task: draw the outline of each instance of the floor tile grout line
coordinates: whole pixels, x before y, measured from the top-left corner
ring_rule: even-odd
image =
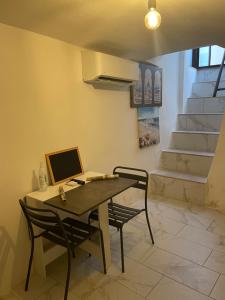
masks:
[[[168,233],[169,234],[175,237],[179,237],[189,242],[195,243],[203,247],[210,249],[217,250],[223,252],[223,250],[219,249],[221,250],[219,250],[215,247],[219,245],[214,245],[211,247],[210,245],[210,247],[202,243],[197,242],[199,241],[194,241],[185,237],[185,238],[181,236],[178,235],[185,229],[185,227],[189,226],[195,228],[196,228],[196,227],[190,224],[184,224],[184,225],[176,234]],[[198,228],[198,229],[207,232],[205,233],[209,233],[215,236],[215,237],[219,237],[219,235],[215,233],[211,232],[206,229],[202,229]],[[138,220],[134,220],[139,224],[144,225],[144,223],[143,223]],[[184,223],[179,222],[182,224]],[[134,222],[133,224],[135,224]],[[224,251],[225,253],[225,250]]]
[[[215,248],[221,246],[217,244],[215,244],[211,247],[209,247],[204,244],[197,241],[192,240],[188,238],[181,237],[181,238],[186,240],[204,247],[218,251],[225,252],[225,249],[223,250],[219,248]],[[219,238],[221,236],[224,238],[225,238],[225,236],[219,235],[220,234],[214,233],[206,230],[198,229],[204,231],[207,233],[208,233],[212,234],[214,237],[218,237]],[[186,226],[190,226],[192,225],[188,225]],[[179,235],[178,236],[179,238]]]
[[[144,296],[140,294],[124,284],[124,283],[120,281],[121,279],[121,277],[119,277],[123,274],[122,273],[118,273],[120,274],[115,276],[107,274],[106,275],[110,280],[115,282],[129,290],[133,293],[144,299],[145,299],[146,296]],[[97,289],[101,289],[101,285],[96,288]],[[157,272],[154,272],[160,275],[162,275]],[[129,257],[126,258],[130,259]],[[140,262],[139,264],[141,265]],[[161,279],[160,277],[160,279],[159,282]],[[152,269],[151,271],[153,271]]]
[[[175,209],[174,205],[171,205],[170,202],[171,200],[173,203],[174,199],[161,200],[159,199],[151,199],[152,202],[159,202],[159,204],[165,204],[167,208],[171,208],[177,210],[181,210],[182,212],[187,210],[189,212],[193,214],[194,214],[193,208],[194,209],[200,209],[204,211],[213,210],[204,206],[198,205],[197,205],[190,203],[191,205],[189,206],[187,201],[176,200],[176,202],[183,203],[187,204],[185,205],[187,206],[182,206],[177,208],[177,206]],[[212,211],[216,211],[218,210],[214,210]],[[211,223],[213,220],[209,223],[211,224]]]
[[[98,286],[98,285],[93,288],[92,287],[92,292],[96,292],[94,291],[101,289],[104,285],[107,282],[112,281],[118,283],[119,283],[116,279],[108,274],[104,274],[100,271],[97,271],[100,273],[104,275],[104,279],[105,281]],[[53,287],[58,286],[62,287],[64,291],[65,287],[64,284],[61,282],[56,282],[56,285],[55,285],[47,290],[44,294],[45,294],[53,288]],[[69,291],[70,292],[72,293],[72,288],[76,287],[76,284],[80,281],[76,282],[70,286]],[[36,298],[32,300],[37,300],[37,298]],[[130,291],[134,292],[133,290]],[[120,285],[122,285],[121,282]],[[137,294],[136,292],[135,294]],[[124,285],[123,286],[124,288]]]
[[[184,228],[182,229],[176,234],[167,233],[167,234],[172,236],[176,238],[178,238],[190,243],[195,244],[198,246],[200,246],[207,249],[212,250],[216,250],[215,245],[213,247],[204,245],[196,241],[194,241],[185,237],[180,236],[177,234],[181,233],[181,232]],[[222,249],[221,252],[223,252]]]
[[[186,284],[182,282],[180,282],[177,280],[162,272],[157,270],[150,266],[145,265],[144,263],[136,260],[129,257],[127,257],[139,263],[153,271],[160,274],[161,275],[167,278],[171,279],[180,284],[192,289],[192,290],[196,291],[205,296],[210,296],[206,294],[205,294],[198,290],[193,288]],[[215,281],[217,281],[221,274],[221,273],[216,272],[203,266],[199,265],[199,266],[204,268],[205,269],[209,270],[217,274],[218,276],[217,280]],[[154,251],[153,251],[149,257],[152,255]],[[167,252],[166,250],[165,252]]]
[[[225,271],[224,273],[222,272],[216,271],[211,268],[212,267],[207,266],[203,266],[204,268],[210,271],[212,271],[221,275],[224,275],[225,277]]]
[[[210,226],[214,223],[212,222],[215,222],[215,220],[214,218],[206,229],[206,231],[210,232],[212,231],[209,231]]]
[[[218,275],[219,276],[224,274],[217,271],[211,269],[206,266],[202,265],[199,264],[184,258],[180,256],[163,249],[162,249],[158,247],[154,249],[150,255],[145,261],[151,257],[157,249],[158,249],[167,253],[174,255],[178,257],[194,264],[206,270],[208,270]],[[130,257],[128,257],[128,258],[133,260],[154,271],[165,276],[168,276],[163,273],[149,266],[144,264],[144,262],[139,261]],[[168,277],[170,278],[169,275]]]
[[[126,257],[144,266],[148,268],[150,267],[147,266],[142,262],[137,259],[131,257],[125,254],[125,258]],[[147,257],[150,258],[155,250],[155,248],[152,252],[153,253],[149,253],[151,254]]]
[[[182,221],[174,220],[173,218],[167,217],[166,218],[170,221],[178,223],[184,227],[182,228],[178,231],[179,234],[179,231],[183,230],[185,226],[187,226],[191,224],[180,222]],[[132,222],[136,222],[142,225],[145,225],[144,222],[143,222],[139,220],[135,220]],[[157,214],[157,216],[159,215],[161,214]],[[178,233],[174,234],[175,235]]]
[[[128,256],[128,259],[130,259],[147,268],[161,275],[162,277],[156,284],[152,290],[145,296],[145,298],[148,297],[148,296],[151,292],[159,283],[163,278],[164,277],[168,278],[176,282],[193,290],[203,295],[207,295],[200,291],[193,288],[187,285],[182,282],[180,282],[171,277],[170,276],[158,271],[153,268],[148,266],[143,263],[132,258]],[[120,279],[114,278],[113,278],[109,275],[113,280],[119,283],[127,288],[136,294],[142,297],[144,297],[143,296],[137,293],[128,287],[124,285],[120,282],[118,280]],[[211,293],[216,284],[216,283],[221,275],[222,274],[217,274],[219,275],[217,279],[210,292]],[[148,258],[154,253],[156,249],[154,249]],[[166,252],[168,251],[162,250]],[[218,272],[212,271],[216,273]],[[98,287],[101,288],[101,287],[102,286]],[[50,290],[49,288],[48,291]],[[207,267],[206,269],[208,269]]]
[[[128,258],[140,264],[162,276],[162,277],[156,284],[153,288],[144,298],[148,299],[147,298],[152,292],[159,284],[164,278],[167,278],[173,281],[190,289],[204,296],[206,296],[212,298],[209,295],[211,294],[212,290],[213,289],[221,274],[218,273],[219,276],[218,277],[214,284],[212,289],[211,289],[209,294],[206,294],[184,283],[177,280],[172,277],[153,268],[143,264],[142,262],[136,260],[129,257]],[[130,290],[134,292],[133,290],[128,287],[124,285],[120,282],[120,284],[124,286]],[[135,292],[135,294],[139,295],[139,296],[141,295]],[[153,253],[150,255],[151,256]],[[216,271],[215,273],[217,273]],[[143,297],[142,295],[141,297]]]
[[[212,249],[210,253],[203,263],[203,266],[205,266],[205,265],[212,253],[213,253],[214,249]]]
[[[167,250],[161,248],[156,245],[155,247],[157,247],[156,251],[158,249],[160,250],[176,256],[187,261],[197,265],[198,266],[206,269],[210,269],[209,270],[214,272],[220,274],[220,272],[214,271],[205,266],[195,262],[189,259],[183,257],[179,255],[175,254],[174,253]],[[211,250],[210,247],[209,249]],[[151,255],[153,254],[152,252]]]
[[[149,267],[152,270],[159,273],[160,274],[169,279],[176,282],[177,283],[186,287],[193,290],[194,291],[202,295],[210,297],[209,296],[209,294],[206,294],[199,290],[195,289],[192,287],[188,285],[183,282],[181,282],[166,274],[158,271],[153,268]],[[219,273],[218,275],[220,275]]]
[[[40,298],[43,294],[44,295],[49,292],[52,288],[57,287],[61,286],[60,287],[64,290],[65,288],[64,283],[60,282],[62,281],[57,281],[55,278],[50,275],[48,275],[48,279],[49,278],[54,281],[54,285],[53,285],[45,290],[42,294],[38,295],[33,297],[32,300],[36,300]],[[16,293],[17,292],[13,290],[13,292],[15,295],[16,296],[20,298],[20,299],[18,300],[22,300],[22,297],[21,299],[20,296]],[[70,283],[70,289],[73,288],[74,285],[76,285],[76,281],[75,284],[71,285]],[[110,278],[108,274],[107,276],[110,280],[111,278],[111,276]],[[103,274],[102,272],[98,270],[98,272]],[[94,288],[97,289],[98,289],[98,287]],[[89,259],[89,257],[86,258]],[[96,272],[96,269],[95,270]]]
[[[169,217],[171,216],[166,216],[168,219],[173,221],[176,222],[186,225],[192,226],[196,228],[201,229],[203,230],[204,227],[204,230],[207,230],[208,227],[209,229],[209,227],[214,220],[210,222],[211,223],[207,226],[206,226],[200,222],[198,222],[202,225],[200,226],[202,227],[194,225],[188,222],[179,220],[175,218]]]
[[[121,278],[116,278],[118,277],[111,279],[113,280],[121,285],[126,288],[133,292],[135,294],[143,298],[146,298],[146,296],[144,296],[137,292],[132,289],[124,284],[121,280],[120,282]],[[153,289],[155,287],[154,285]],[[160,279],[159,282],[161,279],[160,277]],[[157,283],[156,284],[157,286]],[[148,296],[148,293],[147,294]]]
[[[217,282],[219,278],[222,274],[219,274],[218,272],[218,277],[214,284],[212,289],[211,290],[209,294],[206,294],[201,291],[197,290],[190,286],[173,278],[166,274],[154,269],[154,268],[148,266],[143,264],[143,263],[132,258],[128,257],[130,259],[138,263],[151,270],[152,271],[156,272],[156,273],[161,275],[162,277],[156,284],[152,289],[144,298],[148,299],[147,298],[152,292],[159,284],[164,278],[167,278],[179,284],[196,292],[197,293],[202,294],[200,295],[206,296],[212,299],[215,299],[211,297],[210,296],[210,295]],[[133,290],[126,286],[125,287],[127,288],[133,292],[134,292]],[[140,296],[140,294],[136,293],[134,294],[136,294]],[[124,286],[121,282],[120,284]],[[151,256],[153,253],[150,255]],[[216,271],[215,273],[217,273]],[[142,295],[141,297],[143,297]]]
[[[127,289],[136,295],[144,299],[145,299],[145,296],[143,296],[138,293],[122,283],[122,282],[119,281],[119,279],[117,279],[110,277],[111,280],[118,284]],[[100,286],[95,289],[96,290],[101,289],[101,286]]]
[[[179,234],[189,225],[184,224],[184,226],[179,230],[178,231],[174,236],[177,237],[179,237]]]
[[[215,299],[212,297],[211,296],[211,295],[217,283],[222,275],[223,274],[220,274],[216,281],[215,282],[215,283],[212,288],[209,294],[211,298]]]
[[[22,298],[13,290],[15,289],[12,289],[12,293],[16,298],[17,296],[18,300],[22,300]]]
[[[160,279],[151,290],[145,297],[146,300],[149,296],[153,291],[153,290],[157,289],[156,288],[165,277],[165,276],[161,274],[159,274],[163,276],[160,278]]]
[[[182,256],[174,253],[175,252],[170,251],[160,247],[161,246],[157,246],[157,248],[168,253],[176,256],[187,261],[197,265],[201,267],[204,267],[204,264],[205,263],[201,264],[195,261]],[[211,254],[213,250],[210,248],[205,248],[210,250],[210,253],[206,260],[207,260],[210,255]]]
[[[57,283],[56,281],[56,284],[45,291],[45,292],[38,296],[32,299],[32,300],[36,300],[40,298],[40,296],[45,295],[50,292],[53,288],[61,286],[59,287],[62,287],[64,290],[65,287],[61,284],[63,283]],[[52,280],[52,277],[51,278]],[[70,293],[70,290],[69,291]]]
[[[178,255],[171,252],[167,250],[163,249],[159,248],[161,247],[156,246],[156,247],[150,254],[146,260],[150,258],[157,249],[161,249],[160,250],[176,256],[180,258],[190,262],[205,269],[215,273],[219,275],[220,277],[221,273],[211,269],[204,265],[204,264],[202,265],[193,261]],[[142,264],[142,265],[151,269],[152,270],[152,268],[145,265],[144,262],[141,262],[128,256],[128,258],[133,260],[137,262],[138,263]],[[211,250],[210,254],[209,255],[206,259],[207,262],[207,260],[213,251],[215,249],[207,248]],[[165,274],[161,273],[160,272],[155,270],[154,268],[153,270],[156,272],[164,275],[165,277]],[[206,248],[208,247],[202,246]],[[193,290],[195,290],[194,288]]]
[[[167,253],[178,257],[185,260],[198,266],[211,271],[218,274],[221,274],[221,272],[216,271],[208,267],[203,264],[200,264],[189,259],[183,257],[167,250],[162,248],[161,248],[155,244],[153,247],[154,247],[153,251],[152,251],[148,257],[148,258],[145,259],[145,261],[150,258],[157,249],[158,249]],[[147,266],[142,262],[138,261],[138,260],[128,256],[127,254],[124,255],[131,259],[137,262],[143,264],[141,265]],[[215,249],[207,248],[212,251],[210,253],[206,260],[208,259],[211,254],[214,250]]]
[[[54,284],[46,289],[44,292],[39,295],[35,296],[32,297],[32,300],[35,300],[40,298],[41,296],[49,291],[54,287],[60,285],[53,277],[49,276],[48,277],[46,280],[50,278],[53,282],[54,280]],[[23,300],[23,298],[21,298],[19,294],[16,292],[15,288],[12,288],[11,292],[18,298],[20,299],[18,300]],[[18,284],[22,286],[22,291],[26,293],[27,292],[29,292],[31,288],[27,289],[29,290],[25,292],[24,286],[24,282],[21,282],[21,284]],[[34,274],[31,275],[31,277],[30,282],[32,279],[32,275],[39,275],[34,273]],[[0,299],[1,300],[1,297]]]

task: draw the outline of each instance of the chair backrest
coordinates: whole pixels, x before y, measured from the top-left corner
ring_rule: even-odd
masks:
[[[119,176],[120,177],[137,180],[139,182],[134,186],[133,187],[135,188],[144,190],[147,197],[148,185],[148,176],[149,178],[147,171],[142,169],[132,168],[120,166],[114,167],[113,174],[118,174]]]
[[[67,236],[64,229],[62,222],[58,214],[52,210],[48,209],[40,209],[32,207],[27,205],[25,197],[24,200],[20,199],[19,202],[27,221],[30,234],[34,237],[38,237],[34,235],[34,226],[41,228],[44,231],[50,232],[56,234],[56,235],[62,237],[66,242],[67,240]]]

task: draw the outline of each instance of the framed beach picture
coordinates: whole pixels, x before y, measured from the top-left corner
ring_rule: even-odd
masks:
[[[134,84],[136,85],[131,86],[130,93],[130,106],[133,107],[145,107],[158,106],[162,106],[162,69],[155,65],[148,63],[140,63],[139,66],[139,79],[137,83]]]
[[[138,117],[138,126],[139,142],[139,146],[140,148],[149,147],[149,146],[158,144],[160,142],[159,121],[159,107],[141,107],[137,109]]]

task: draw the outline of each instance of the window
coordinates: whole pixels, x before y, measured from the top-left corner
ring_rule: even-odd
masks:
[[[205,67],[209,65],[209,53],[210,47],[203,47],[199,49],[199,67]]]
[[[211,45],[213,46],[208,46],[199,48],[197,49],[193,49],[192,66],[196,68],[200,68],[217,66],[221,64],[225,49],[221,47],[216,45]]]
[[[224,51],[225,49],[221,47],[217,46],[211,46],[211,58],[210,65],[219,65],[221,64],[224,53]]]

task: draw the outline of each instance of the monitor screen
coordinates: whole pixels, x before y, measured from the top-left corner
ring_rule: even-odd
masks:
[[[71,179],[78,175],[83,174],[83,170],[80,158],[78,147],[74,147],[76,148],[72,148],[51,153],[46,154],[47,165],[53,185],[57,184],[64,181]]]

